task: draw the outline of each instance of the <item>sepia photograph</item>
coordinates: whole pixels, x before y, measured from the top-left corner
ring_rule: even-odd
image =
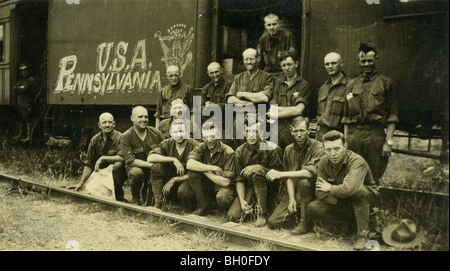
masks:
[[[170,260],[170,268],[236,268],[257,267],[268,271],[278,264],[275,251],[449,251],[449,0],[0,0],[0,251],[120,251],[183,252]]]

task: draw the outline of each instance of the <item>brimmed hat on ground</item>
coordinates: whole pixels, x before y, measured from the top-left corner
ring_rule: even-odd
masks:
[[[403,219],[397,224],[393,224],[388,226],[383,230],[382,235],[383,241],[387,244],[394,247],[400,247],[405,248],[410,247],[414,247],[420,244],[421,240],[422,242],[426,235],[422,232],[417,232],[417,228],[415,224],[412,220],[408,219]]]

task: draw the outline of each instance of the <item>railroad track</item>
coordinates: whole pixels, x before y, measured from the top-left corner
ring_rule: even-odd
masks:
[[[179,230],[189,233],[194,233],[199,230],[203,230],[209,233],[224,233],[226,242],[242,247],[253,247],[260,242],[266,243],[280,251],[310,251],[331,250],[309,245],[303,245],[297,242],[275,238],[272,236],[266,236],[259,233],[253,233],[242,230],[241,225],[237,223],[216,223],[208,221],[204,221],[205,218],[192,215],[184,216],[172,213],[165,212],[159,209],[152,207],[144,207],[122,202],[96,197],[91,195],[64,188],[48,185],[0,173],[0,182],[4,182],[8,183],[14,187],[44,193],[52,197],[68,197],[77,202],[84,202],[97,203],[106,209],[116,209],[121,208],[125,211],[134,215],[147,216],[151,218],[162,219],[166,219],[172,223],[176,223]]]
[[[206,233],[221,233],[225,235],[225,241],[231,244],[244,248],[252,248],[259,243],[262,242],[271,246],[276,250],[283,251],[309,251],[336,250],[336,247],[324,247],[323,245],[312,242],[303,242],[301,238],[297,236],[290,236],[286,234],[279,236],[270,235],[248,229],[244,225],[237,223],[223,223],[211,221],[207,218],[191,215],[182,215],[166,212],[153,207],[145,207],[127,203],[97,197],[84,193],[55,186],[44,184],[37,182],[0,173],[0,181],[25,190],[40,192],[52,197],[67,197],[76,202],[84,202],[100,204],[105,209],[113,210],[120,208],[129,214],[156,219],[165,219],[177,225],[177,229],[184,232],[194,234],[199,230],[206,231]],[[393,200],[398,197],[423,197],[434,202],[435,204],[448,207],[449,201],[449,194],[437,193],[387,187],[380,187],[380,193],[383,201]]]

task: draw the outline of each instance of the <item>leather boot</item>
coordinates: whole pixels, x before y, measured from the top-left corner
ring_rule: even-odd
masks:
[[[208,202],[205,190],[202,183],[201,177],[201,173],[200,173],[189,171],[189,183],[191,188],[194,193],[195,197],[197,201],[197,208],[195,212],[192,214],[197,215],[203,216],[208,213],[207,209],[208,205]]]
[[[163,180],[161,179],[151,179],[150,182],[151,182],[152,190],[154,198],[154,207],[160,209],[161,209],[163,201],[162,189],[163,187]]]
[[[358,207],[354,207],[354,211],[356,220],[357,228],[357,237],[353,247],[354,250],[364,250],[366,247],[366,243],[368,240],[369,226],[370,204],[366,204]]]
[[[301,216],[300,223],[291,232],[291,234],[296,235],[306,234],[310,229],[311,225],[307,211],[308,204],[312,201],[308,199],[301,199],[300,202],[300,218]]]

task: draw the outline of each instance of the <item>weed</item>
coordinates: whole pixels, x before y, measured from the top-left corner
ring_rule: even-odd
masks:
[[[191,238],[192,242],[194,242],[194,247],[195,247],[199,250],[223,250],[225,244],[226,238],[226,234],[222,232],[208,232],[207,230],[203,229],[198,229],[195,233]]]
[[[275,245],[267,242],[265,241],[261,241],[254,244],[252,241],[253,249],[256,251],[277,251],[277,249]]]

